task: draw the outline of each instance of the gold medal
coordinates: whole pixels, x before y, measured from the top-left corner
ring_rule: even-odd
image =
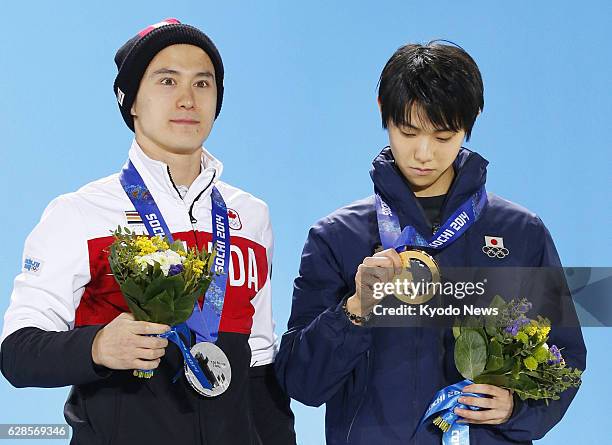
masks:
[[[435,284],[440,282],[440,270],[438,265],[433,257],[425,252],[420,250],[407,250],[399,254],[402,262],[403,271],[393,279],[402,282],[413,283],[412,291],[407,293],[394,293],[399,300],[409,304],[421,304],[430,300],[435,294]],[[428,269],[431,277],[430,281],[417,283],[416,272],[423,272],[419,270],[415,270],[415,261],[419,268]],[[420,285],[422,292],[417,292]]]

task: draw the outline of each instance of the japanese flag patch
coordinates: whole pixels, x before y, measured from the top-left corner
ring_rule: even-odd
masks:
[[[502,259],[509,255],[509,251],[504,245],[504,241],[502,237],[489,236],[485,236],[485,243],[482,249],[483,253],[484,253],[491,258],[497,258]]]

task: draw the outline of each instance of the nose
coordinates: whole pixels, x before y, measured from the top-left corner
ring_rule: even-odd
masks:
[[[177,107],[184,109],[192,109],[195,105],[195,98],[191,86],[187,86],[182,88],[177,103]]]
[[[416,149],[414,157],[418,162],[425,163],[429,162],[433,160],[433,151],[428,137],[423,137],[418,141],[418,145]]]

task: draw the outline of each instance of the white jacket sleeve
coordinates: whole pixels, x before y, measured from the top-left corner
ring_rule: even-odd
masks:
[[[24,327],[36,327],[46,331],[66,331],[74,328],[75,312],[86,285],[90,279],[87,243],[86,238],[83,234],[83,218],[75,204],[71,195],[62,195],[51,202],[45,210],[40,221],[26,239],[22,260],[22,271],[15,279],[10,304],[5,314],[0,343],[12,333]]]
[[[255,311],[253,317],[253,324],[249,340],[249,344],[252,352],[251,362],[251,366],[259,366],[272,363],[277,351],[276,336],[274,332],[275,325],[273,320],[272,309],[272,301],[271,282],[274,241],[268,206],[264,204],[264,209],[262,217],[262,236],[264,245],[266,248],[268,267],[268,276],[265,284],[259,291],[251,301]]]

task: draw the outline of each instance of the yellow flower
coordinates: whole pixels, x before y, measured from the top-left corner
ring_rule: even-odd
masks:
[[[540,342],[546,340],[551,328],[548,326],[544,326],[537,329],[537,341]]]
[[[198,278],[203,272],[205,264],[204,261],[201,260],[197,258],[190,258],[185,261],[185,266],[191,268],[193,271],[196,278]]]
[[[155,246],[157,250],[165,250],[169,249],[169,246],[166,241],[162,238],[158,236],[154,236],[151,240],[153,245]]]
[[[522,329],[525,333],[531,337],[532,336],[536,334],[537,330],[537,326],[533,324],[529,324]]]
[[[536,370],[538,365],[538,361],[532,356],[529,356],[523,360],[523,362],[525,366],[528,370],[532,371]]]
[[[135,246],[139,249],[139,255],[142,256],[153,253],[157,251],[156,247],[151,239],[145,236],[138,236],[134,242]]]

